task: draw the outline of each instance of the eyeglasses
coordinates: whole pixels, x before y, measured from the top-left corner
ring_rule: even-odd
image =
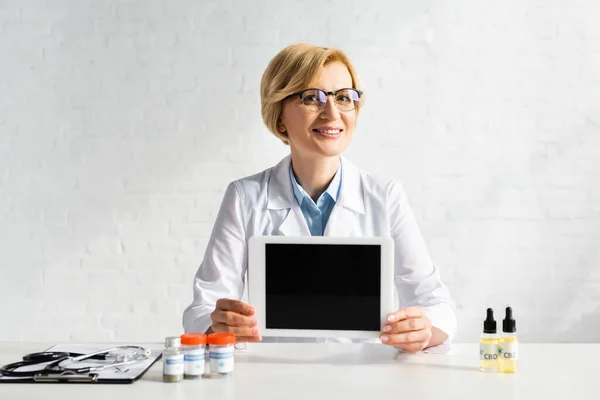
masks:
[[[325,92],[324,90],[315,88],[310,88],[290,95],[283,99],[284,100],[297,96],[300,98],[305,108],[311,112],[317,112],[325,108],[327,102],[327,98],[330,94],[334,96],[334,102],[336,106],[340,111],[345,112],[351,111],[355,109],[359,102],[363,92],[359,90],[351,88],[346,88],[340,89],[334,92]]]

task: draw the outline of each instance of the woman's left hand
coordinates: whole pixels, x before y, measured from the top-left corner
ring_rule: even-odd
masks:
[[[409,307],[403,308],[387,316],[388,323],[383,328],[383,333],[379,336],[383,344],[390,345],[409,353],[416,353],[427,347],[432,337],[432,323],[426,315],[421,307]]]

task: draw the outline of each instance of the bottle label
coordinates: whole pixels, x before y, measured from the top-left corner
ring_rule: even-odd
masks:
[[[184,359],[183,354],[175,355],[167,355],[169,356],[163,354],[163,373],[166,375],[182,375],[184,372]]]
[[[480,360],[483,361],[496,361],[498,358],[498,344],[496,343],[480,343]]]
[[[503,361],[507,361],[518,360],[518,342],[501,342],[498,352]]]
[[[202,347],[198,349],[190,350],[184,350],[184,371],[185,375],[195,376],[199,376],[205,373],[205,351]]]
[[[234,350],[233,345],[229,347],[222,348],[216,349],[211,349],[210,354],[210,365],[211,373],[228,373],[234,371]]]

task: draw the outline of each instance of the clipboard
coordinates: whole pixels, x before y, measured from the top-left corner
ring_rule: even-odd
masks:
[[[151,352],[146,360],[124,366],[121,368],[111,368],[90,374],[84,374],[78,375],[74,374],[66,375],[62,375],[59,373],[35,377],[22,377],[0,376],[0,383],[74,383],[119,384],[130,384],[140,379],[162,356],[164,349],[164,343],[147,343],[143,344],[133,343],[122,344],[123,345],[134,345],[143,347]],[[86,354],[106,349],[112,348],[119,345],[114,343],[64,343],[52,346],[44,351],[51,352],[66,352]],[[106,364],[98,360],[84,360],[79,363],[82,367],[97,364]],[[28,369],[41,369],[46,363],[40,363]],[[27,371],[27,367],[21,367],[17,371]]]

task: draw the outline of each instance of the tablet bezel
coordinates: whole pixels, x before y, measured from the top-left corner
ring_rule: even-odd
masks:
[[[265,337],[332,337],[355,338],[379,338],[383,326],[386,322],[387,315],[394,311],[394,270],[393,239],[383,237],[339,237],[317,236],[254,236],[249,239],[248,248],[248,294],[249,302],[256,310],[256,317],[260,334]],[[278,244],[331,244],[354,245],[379,245],[381,249],[380,316],[380,331],[334,330],[284,329],[266,329],[266,311],[265,255],[266,245],[271,243]]]

